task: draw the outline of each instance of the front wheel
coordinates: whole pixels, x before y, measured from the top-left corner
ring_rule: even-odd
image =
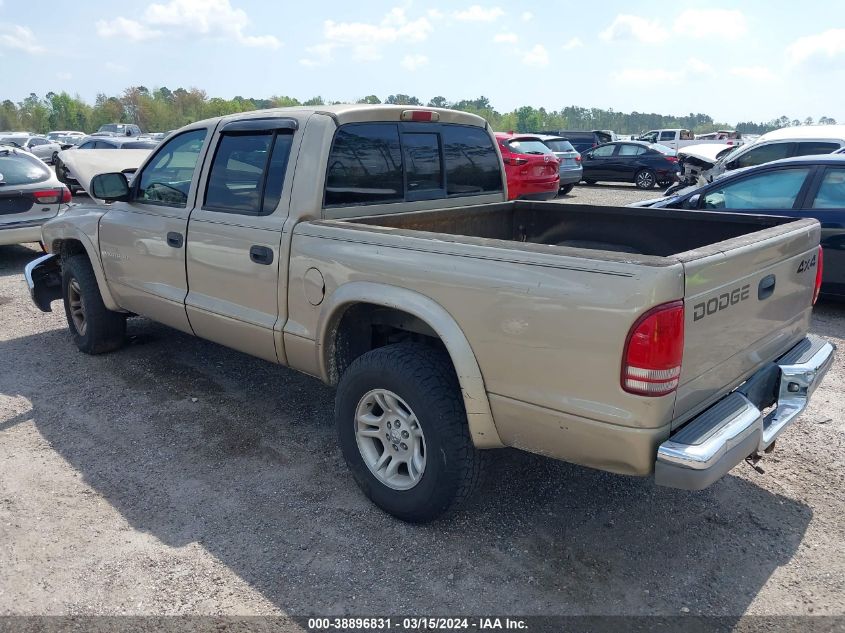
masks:
[[[565,195],[570,193],[573,189],[574,188],[574,184],[568,184],[561,187],[560,192],[561,195]]]
[[[53,152],[52,156],[51,157],[51,164],[55,166],[57,162],[58,158],[58,152]]]
[[[347,464],[361,489],[376,505],[399,519],[411,522],[425,522],[433,520],[456,506],[470,495],[480,479],[483,455],[472,445],[459,384],[448,355],[443,351],[419,343],[400,343],[372,350],[356,359],[343,375],[337,391],[335,415],[340,446]]]
[[[637,188],[645,190],[653,188],[656,183],[656,175],[650,170],[644,169],[639,171],[635,175],[634,182]]]
[[[109,310],[104,305],[93,269],[89,260],[83,255],[75,255],[64,261],[62,268],[62,288],[65,311],[68,324],[72,337],[79,350],[85,353],[95,355],[115,350],[122,346],[125,337],[126,325],[125,315]]]

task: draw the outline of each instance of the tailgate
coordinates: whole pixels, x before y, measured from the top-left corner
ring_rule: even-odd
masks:
[[[815,280],[820,229],[817,223],[800,221],[753,233],[680,255],[685,271],[685,344],[673,428],[679,425],[737,386],[759,367],[783,354],[806,334],[809,326]]]

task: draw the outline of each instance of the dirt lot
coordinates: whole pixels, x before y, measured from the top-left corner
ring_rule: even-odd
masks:
[[[762,475],[743,465],[705,492],[693,493],[656,488],[651,480],[614,476],[510,450],[498,453],[488,484],[468,507],[452,518],[422,528],[399,523],[371,506],[352,483],[336,446],[332,421],[333,393],[318,381],[139,319],[130,320],[131,343],[118,353],[94,358],[78,353],[69,341],[62,313],[40,314],[30,303],[20,277],[25,263],[38,254],[31,247],[0,247],[0,614],[603,614],[845,614],[845,492],[843,486],[845,411],[845,354],[841,353],[807,413],[781,438]],[[578,187],[566,200],[613,204],[654,196],[625,186]],[[817,308],[812,329],[845,349],[845,306],[823,304]]]

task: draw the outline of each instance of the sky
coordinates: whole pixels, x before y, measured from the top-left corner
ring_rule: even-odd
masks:
[[[668,114],[706,113],[719,122],[766,121],[784,115],[794,118],[829,116],[845,123],[845,3],[840,0],[762,0],[693,2],[685,0],[639,2],[550,0],[543,2],[451,0],[391,0],[298,2],[257,0],[87,0],[67,3],[38,0],[0,0],[0,99],[18,101],[31,94],[66,91],[92,102],[98,93],[119,94],[128,86],[199,88],[220,98],[286,95],[304,100],[318,95],[328,100],[352,101],[367,95],[410,94],[425,101],[438,94],[451,101],[485,96],[502,112],[524,105],[557,110],[567,105]]]

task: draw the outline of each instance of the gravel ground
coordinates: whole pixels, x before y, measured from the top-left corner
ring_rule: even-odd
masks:
[[[706,491],[694,493],[657,488],[651,480],[616,476],[509,450],[497,452],[488,483],[466,508],[450,519],[425,526],[404,525],[370,506],[351,480],[336,445],[332,420],[333,392],[316,380],[140,319],[130,320],[130,344],[118,353],[92,358],[75,351],[61,313],[41,314],[31,304],[22,283],[22,266],[38,254],[33,248],[0,246],[0,614],[636,614],[845,614],[845,495],[843,487],[845,357],[841,353],[808,410],[778,442],[778,450],[763,462],[764,475],[743,464]],[[564,201],[620,204],[655,195],[625,186],[578,186]],[[816,309],[812,330],[845,348],[845,305],[823,304]]]

